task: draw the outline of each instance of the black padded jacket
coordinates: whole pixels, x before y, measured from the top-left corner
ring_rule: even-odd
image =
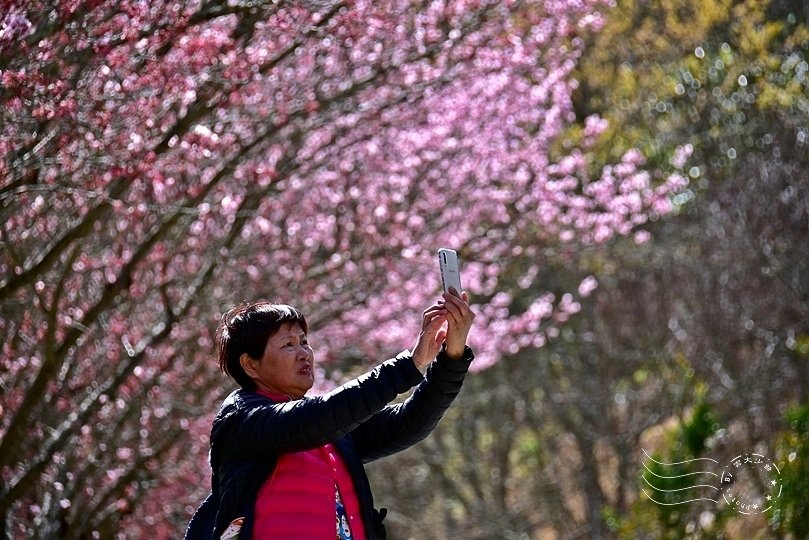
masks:
[[[245,518],[239,537],[243,540],[252,539],[253,514],[257,493],[274,469],[280,454],[314,448],[332,442],[343,458],[354,482],[366,534],[369,539],[385,539],[385,530],[382,521],[385,511],[375,511],[370,487],[363,464],[405,449],[422,440],[431,432],[459,392],[474,354],[467,346],[462,360],[451,360],[442,349],[423,377],[416,367],[409,353],[405,351],[363,375],[322,396],[279,403],[257,393],[243,390],[233,391],[223,403],[213,423],[211,434],[210,460],[212,469],[212,491],[190,521],[185,537],[189,540],[218,540],[231,521],[239,516]],[[401,404],[388,405],[396,396],[414,387],[414,393]]]

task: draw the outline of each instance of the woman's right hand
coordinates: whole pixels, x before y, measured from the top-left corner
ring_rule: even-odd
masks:
[[[422,327],[415,346],[411,352],[412,358],[418,369],[423,372],[437,355],[446,337],[446,330],[441,327],[447,320],[447,309],[440,304],[435,304],[423,311]]]

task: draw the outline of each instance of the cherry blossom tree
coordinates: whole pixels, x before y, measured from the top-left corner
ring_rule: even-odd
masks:
[[[474,339],[481,369],[524,347],[539,344],[578,307],[574,295],[530,297],[498,287],[503,270],[520,272],[514,281],[526,290],[534,282],[547,243],[597,243],[632,232],[649,218],[670,212],[669,194],[685,184],[682,175],[657,176],[644,171],[641,154],[631,151],[603,170],[591,170],[584,152],[605,126],[598,117],[588,117],[580,143],[556,148],[555,141],[572,121],[572,76],[585,34],[598,30],[606,4],[600,0],[508,1],[275,1],[85,0],[28,2],[0,1],[0,333],[2,337],[0,449],[0,527],[5,534],[35,537],[126,536],[175,537],[207,489],[207,434],[211,414],[229,388],[210,360],[213,330],[221,312],[242,299],[265,298],[295,303],[306,311],[324,365],[346,357],[379,359],[412,343],[420,312],[439,292],[433,257],[439,246],[456,247],[463,258],[465,287],[473,294],[481,320]]]

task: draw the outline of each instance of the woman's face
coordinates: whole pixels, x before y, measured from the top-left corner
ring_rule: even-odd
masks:
[[[262,359],[258,361],[247,357],[248,366],[244,366],[246,373],[255,380],[258,387],[268,392],[287,395],[292,399],[301,399],[314,384],[314,353],[308,342],[306,334],[297,323],[288,323],[281,326],[278,331],[269,337]]]

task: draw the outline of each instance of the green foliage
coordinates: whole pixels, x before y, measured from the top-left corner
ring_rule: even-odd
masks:
[[[780,125],[800,130],[809,117],[809,82],[807,72],[809,57],[809,26],[796,12],[801,7],[776,9],[782,2],[714,0],[619,0],[615,9],[609,11],[605,28],[598,34],[579,66],[581,83],[577,98],[577,113],[581,119],[595,113],[608,119],[611,125],[590,157],[596,163],[611,159],[632,147],[641,148],[651,168],[666,167],[677,146],[690,143],[695,149],[695,167],[689,172],[692,179],[706,178],[708,172],[724,168],[734,170],[744,152],[771,151],[773,129]],[[806,146],[809,136],[804,129],[798,143]],[[577,131],[568,133],[572,142],[578,139]]]
[[[608,523],[614,524],[613,529],[620,538],[654,538],[677,539],[698,537],[703,539],[722,538],[723,526],[732,514],[727,508],[721,508],[709,500],[717,497],[717,491],[709,487],[718,484],[710,473],[715,467],[702,460],[693,461],[701,457],[708,446],[710,438],[721,428],[708,403],[701,399],[682,422],[669,430],[665,439],[664,448],[645,459],[640,473],[639,496],[626,515],[621,516],[613,511],[608,512]]]
[[[696,405],[690,419],[682,426],[682,435],[685,446],[692,456],[700,456],[706,448],[706,442],[717,430],[719,426],[712,414],[708,403],[702,401]]]
[[[797,538],[809,538],[809,403],[790,409],[786,414],[787,429],[780,438],[778,452],[779,461],[783,464],[781,471],[782,492],[774,507],[772,523],[773,528],[782,526]]]

